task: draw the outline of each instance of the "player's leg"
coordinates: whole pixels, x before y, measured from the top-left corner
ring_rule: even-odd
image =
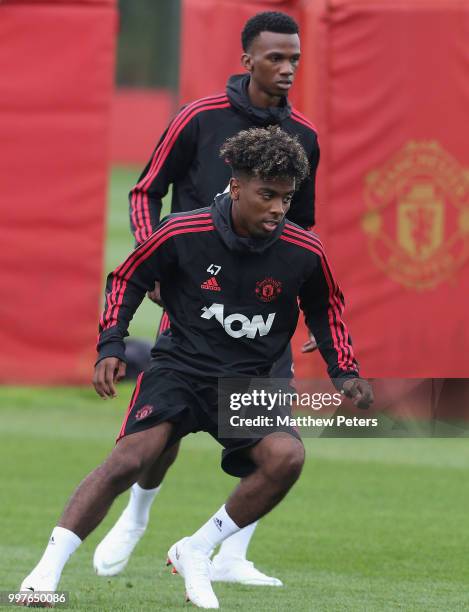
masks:
[[[267,513],[280,502],[299,477],[304,461],[304,446],[298,438],[286,433],[275,433],[266,437],[249,449],[245,451],[254,466],[252,473],[242,479],[225,504],[197,531],[191,536],[180,541],[171,547],[168,553],[168,560],[185,579],[186,593],[192,602],[202,607],[218,608],[218,602],[207,577],[207,570],[210,551],[227,538],[244,527],[253,523]]]
[[[173,427],[171,423],[163,422],[153,427],[122,438],[102,465],[89,474],[77,488],[66,506],[57,526],[53,531],[45,551],[38,564],[22,583],[21,590],[49,591],[56,590],[63,568],[68,559],[80,544],[103,519],[115,498],[137,480],[144,467],[152,464],[162,452],[167,444]]]
[[[252,473],[241,479],[238,485],[228,499],[222,513],[228,524],[226,532],[215,514],[207,523],[208,531],[204,531],[205,526],[200,529],[190,538],[192,543],[199,548],[209,552],[215,546],[220,543],[233,533],[256,521],[266,514],[281,501],[299,477],[304,461],[304,446],[299,438],[284,432],[277,432],[267,436],[245,451],[255,466]]]
[[[272,510],[284,497],[299,477],[304,463],[305,456],[303,443],[298,437],[284,432],[277,432],[267,436],[246,451],[247,456],[252,460],[256,468],[251,474],[242,479],[226,503],[226,510],[240,528],[257,520]]]
[[[266,574],[257,569],[252,561],[247,559],[247,551],[251,540],[257,527],[258,521],[246,526],[223,541],[218,552],[212,558],[212,569],[211,574],[212,582],[231,582],[254,586],[283,586],[282,581],[275,577]]]
[[[149,521],[151,507],[160,490],[160,486],[167,471],[178,455],[179,443],[166,451],[153,465],[146,468],[139,479],[131,488],[128,504],[116,522],[96,548],[93,558],[93,568],[98,575],[107,577],[117,575],[123,571],[129,561],[134,549],[145,532]],[[156,340],[170,325],[168,314],[163,311],[156,333]],[[160,284],[156,281],[155,289],[147,295],[152,301],[162,306],[160,292]],[[126,343],[126,355],[128,347],[132,348],[132,340],[128,339]]]
[[[278,578],[267,575],[256,568],[253,563],[246,559],[248,548],[257,526],[257,522],[245,527],[225,540],[223,542],[218,552],[212,559],[212,581],[235,582],[255,586],[282,586],[282,582]],[[291,380],[293,376],[293,359],[291,345],[289,343],[280,358],[273,365],[269,377]]]
[[[145,467],[141,473],[137,482],[131,486],[129,502],[115,524],[98,545],[95,551],[93,559],[93,565],[96,573],[101,576],[114,576],[123,571],[127,564],[135,547],[143,535],[148,525],[151,507],[156,496],[161,488],[161,484],[167,471],[177,457],[179,446],[179,441],[160,455],[155,462]]]

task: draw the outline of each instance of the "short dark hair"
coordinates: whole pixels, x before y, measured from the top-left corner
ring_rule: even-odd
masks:
[[[309,164],[307,156],[297,137],[289,135],[278,126],[270,126],[266,128],[252,128],[242,131],[225,141],[220,150],[220,155],[231,167],[234,175],[243,174],[253,177],[257,177],[267,181],[279,178],[295,178],[297,188],[309,173]]]
[[[247,52],[253,40],[263,31],[288,34],[299,34],[299,29],[298,25],[294,19],[285,13],[272,11],[257,13],[247,21],[241,33],[241,39],[243,51]]]

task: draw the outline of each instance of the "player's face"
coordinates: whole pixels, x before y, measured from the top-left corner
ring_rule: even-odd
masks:
[[[243,54],[242,59],[243,65],[251,74],[251,78],[259,90],[270,96],[286,96],[293,83],[300,58],[300,42],[298,34],[285,34],[270,32],[261,32],[252,42],[248,53]]]
[[[239,235],[266,238],[276,229],[288,211],[295,191],[295,178],[285,178],[269,181],[265,181],[259,178],[232,178],[230,184],[230,194],[233,201],[232,213],[234,229]]]

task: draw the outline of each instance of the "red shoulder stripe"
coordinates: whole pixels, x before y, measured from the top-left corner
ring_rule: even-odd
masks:
[[[193,224],[195,225],[211,221],[211,213],[197,213],[192,215],[183,215],[170,218],[162,225],[153,232],[147,240],[141,243],[128,257],[116,270],[116,272],[123,272],[130,259],[145,252],[149,249],[158,236],[159,236],[170,227],[174,225],[183,225],[185,226]]]
[[[199,225],[212,222],[210,213],[200,213],[195,215],[184,215],[171,219],[161,227],[145,242],[140,245],[136,250],[132,252],[122,264],[116,268],[111,291],[107,296],[106,301],[106,307],[107,317],[103,311],[101,324],[104,328],[105,321],[111,320],[112,310],[111,303],[115,303],[116,295],[119,295],[126,274],[134,262],[137,266],[140,261],[146,258],[146,253],[151,249],[155,242],[166,235],[173,228],[177,226],[184,226]]]
[[[134,188],[131,197],[132,220],[136,228],[136,238],[137,242],[141,242],[150,236],[152,230],[150,219],[147,190],[152,181],[157,174],[168,155],[177,137],[186,124],[199,112],[206,110],[217,108],[224,108],[229,106],[228,99],[225,93],[220,95],[208,97],[194,102],[185,107],[175,118],[170,125],[164,138],[155,151],[149,171],[147,173]]]
[[[117,318],[119,310],[123,300],[128,281],[137,267],[151,255],[154,251],[171,237],[179,234],[210,231],[215,229],[210,219],[177,223],[184,218],[180,217],[169,222],[154,233],[151,238],[140,247],[134,251],[120,267],[116,269],[111,292],[108,295],[107,303],[108,309],[107,316],[103,315],[102,319],[103,323],[108,322],[103,326],[103,330],[111,327],[117,323]]]
[[[150,235],[152,230],[150,221],[149,204],[148,194],[147,190],[151,182],[161,169],[176,139],[187,123],[196,115],[203,111],[216,109],[227,108],[231,105],[228,101],[226,103],[200,107],[192,112],[178,128],[169,142],[165,144],[160,157],[150,176],[148,176],[149,183],[146,184],[141,194],[141,202],[142,216],[145,220],[145,229],[142,230],[141,235],[141,239],[146,239]]]
[[[334,346],[338,356],[338,364],[341,369],[345,370],[349,370],[354,367],[354,358],[352,346],[348,343],[349,332],[341,317],[344,307],[343,301],[338,297],[341,295],[340,288],[334,280],[324,252],[317,244],[303,242],[294,237],[282,234],[280,239],[297,245],[313,252],[319,256],[329,290],[329,306],[328,310],[329,326]]]
[[[128,265],[132,263],[138,255],[144,254],[151,246],[156,237],[161,235],[163,231],[176,224],[186,226],[192,223],[199,224],[210,220],[210,213],[199,213],[194,215],[184,215],[171,219],[156,231],[152,235],[147,241],[138,246],[114,272],[115,275],[112,284],[112,288],[106,299],[107,306],[106,309],[108,320],[112,311],[108,309],[110,302],[114,299],[122,284],[122,275],[125,271]],[[106,318],[103,312],[102,326]],[[189,220],[194,219],[194,221]]]
[[[113,301],[121,285],[121,276],[136,257],[147,251],[151,246],[155,238],[162,235],[162,231],[180,222],[195,220],[194,223],[200,223],[201,221],[208,221],[211,216],[210,213],[199,213],[194,215],[182,215],[178,217],[170,219],[151,236],[148,240],[137,247],[126,259],[122,264],[115,269],[113,282],[111,291],[106,298],[106,305],[100,321],[102,327],[104,327],[105,321],[110,318],[111,312],[111,301]],[[184,223],[186,226],[188,223]]]
[[[293,119],[311,129],[317,134],[318,131],[316,127],[306,116],[299,112],[296,108],[292,108],[291,115]]]
[[[139,182],[136,186],[142,188],[146,187],[155,166],[158,162],[159,156],[162,151],[164,146],[172,139],[175,132],[179,133],[181,131],[180,127],[182,123],[186,124],[189,115],[193,116],[198,113],[214,105],[216,106],[228,102],[228,98],[226,94],[220,94],[216,96],[212,96],[200,99],[193,102],[184,107],[176,116],[169,125],[165,138],[156,150],[153,156],[152,164],[148,172]]]
[[[132,192],[131,199],[132,219],[133,223],[136,228],[136,238],[137,242],[141,242],[147,238],[151,233],[151,227],[147,192],[150,185],[154,178],[158,173],[172,148],[178,136],[185,126],[194,116],[203,111],[229,107],[230,104],[225,93],[220,95],[203,98],[188,105],[182,109],[170,124],[164,138],[155,151],[147,174],[137,183]]]
[[[324,248],[317,234],[313,232],[299,228],[293,225],[287,221],[284,230],[284,232],[290,235],[295,235],[307,241],[311,241],[318,245],[322,249]]]
[[[164,311],[162,316],[158,332],[160,334],[167,330],[170,326],[170,321],[166,311]]]

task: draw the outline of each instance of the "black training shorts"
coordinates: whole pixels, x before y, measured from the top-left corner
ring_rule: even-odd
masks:
[[[171,436],[165,448],[169,448],[186,435],[200,431],[206,431],[223,446],[221,465],[224,471],[236,477],[245,477],[254,471],[255,465],[247,455],[246,450],[259,442],[262,438],[220,438],[218,434],[218,380],[214,378],[199,378],[153,364],[149,369],[139,375],[121,428],[117,440],[127,435],[145,430],[164,422],[170,422],[174,424]],[[292,427],[287,432],[299,439],[298,434]]]

